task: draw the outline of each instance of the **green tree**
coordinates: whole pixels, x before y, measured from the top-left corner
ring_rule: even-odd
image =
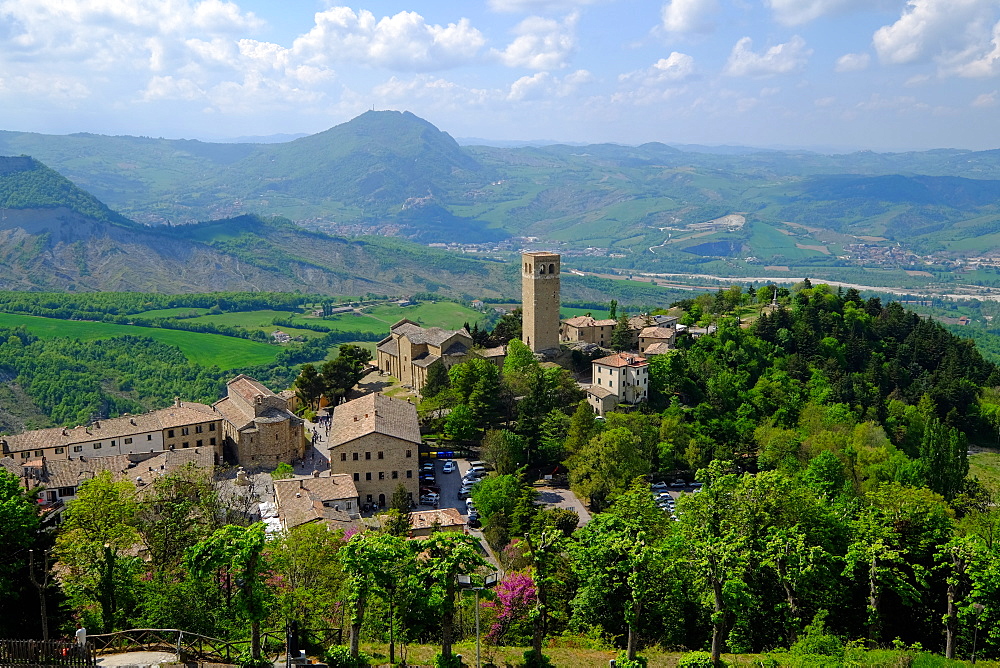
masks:
[[[438,396],[442,391],[447,390],[450,386],[450,381],[447,369],[443,363],[434,363],[428,369],[425,383],[421,391],[421,395],[426,398],[430,398]]]
[[[251,654],[254,659],[261,658],[261,623],[268,614],[267,600],[270,593],[264,579],[270,567],[263,555],[266,541],[263,523],[258,523],[245,527],[229,525],[216,530],[213,534],[189,548],[186,553],[185,562],[187,570],[201,580],[224,573],[236,583],[235,612],[250,622]]]
[[[621,352],[632,349],[634,345],[633,342],[633,332],[629,325],[627,316],[623,313],[618,319],[611,333],[610,342],[611,348],[616,351]]]
[[[36,542],[40,521],[33,493],[22,490],[16,477],[5,469],[0,469],[0,560],[4,565],[4,571],[0,578],[0,599],[5,602],[3,607],[8,610],[26,607],[26,602],[21,600],[21,586],[26,578],[24,568],[28,561],[27,552]],[[0,621],[0,630],[7,625]]]
[[[483,439],[481,454],[484,460],[488,463],[500,474],[514,474],[519,467],[525,464],[527,446],[526,439],[522,436],[505,429],[487,431]]]
[[[338,552],[343,545],[342,534],[331,530],[323,523],[315,522],[297,526],[282,534],[268,545],[266,559],[276,577],[270,578],[275,583],[275,608],[285,623],[295,621],[303,628],[319,628],[335,617],[343,602],[342,592],[345,577],[342,571]]]
[[[68,504],[63,514],[63,524],[56,540],[55,553],[62,574],[62,587],[73,609],[82,615],[89,626],[108,632],[115,630],[133,601],[138,560],[124,555],[133,549],[141,538],[135,528],[137,508],[134,485],[128,480],[115,481],[109,472],[104,471],[80,485],[76,498]]]
[[[582,448],[567,460],[569,471],[570,484],[577,493],[589,499],[589,503],[594,510],[605,509],[615,497],[625,491],[636,477],[647,475],[651,469],[652,452],[642,448],[642,440],[626,426],[608,429],[592,439]]]
[[[474,537],[454,532],[436,532],[429,537],[418,541],[413,541],[419,550],[419,566],[430,586],[431,597],[435,606],[440,611],[441,625],[442,654],[446,661],[451,659],[454,625],[455,601],[458,575],[473,573],[487,564],[477,548],[477,542]]]
[[[324,388],[324,381],[314,365],[308,363],[303,365],[298,376],[294,382],[294,388],[297,396],[302,403],[315,410],[318,406],[320,396],[322,396]]]
[[[471,409],[465,404],[460,404],[452,409],[445,420],[445,427],[444,431],[447,438],[459,442],[465,442],[470,441],[475,437],[478,432],[478,427]]]
[[[272,479],[277,480],[294,478],[295,471],[293,466],[285,462],[280,462],[271,474]]]
[[[480,515],[487,522],[494,514],[503,513],[509,517],[512,515],[521,491],[521,482],[513,475],[495,475],[483,479],[473,487],[471,496]]]
[[[952,501],[962,490],[969,468],[967,443],[964,435],[954,427],[950,427],[933,417],[926,426],[919,446],[920,464],[927,486],[932,490],[940,494],[948,501]]]

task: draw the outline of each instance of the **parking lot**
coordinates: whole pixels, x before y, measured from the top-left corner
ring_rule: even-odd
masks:
[[[445,460],[426,460],[434,463],[435,477],[435,487],[439,489],[440,499],[437,508],[453,508],[459,511],[464,518],[468,518],[466,500],[457,498],[462,478],[468,471],[470,467],[469,459],[454,459],[458,469],[450,474],[442,471]],[[423,504],[418,506],[418,509],[426,509],[435,507],[431,505]]]

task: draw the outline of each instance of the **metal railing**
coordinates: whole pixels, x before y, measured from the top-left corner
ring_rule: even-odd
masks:
[[[0,640],[0,666],[26,666],[93,667],[97,665],[95,647],[89,643],[84,647],[75,642],[59,641],[25,640]]]

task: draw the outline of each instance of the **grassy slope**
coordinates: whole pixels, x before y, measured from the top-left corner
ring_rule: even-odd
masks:
[[[125,335],[149,337],[161,342],[178,347],[190,361],[207,366],[216,365],[223,369],[229,369],[268,363],[272,361],[281,350],[279,346],[213,334],[85,321],[72,321],[15,314],[0,314],[0,327],[13,327],[24,326],[33,334],[42,338],[69,337],[85,340],[93,340]]]

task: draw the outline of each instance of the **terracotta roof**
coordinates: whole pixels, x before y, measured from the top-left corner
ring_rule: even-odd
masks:
[[[464,526],[466,523],[457,509],[448,507],[440,509],[409,512],[409,516],[411,529],[422,529],[432,527],[436,522],[441,528],[455,526]]]
[[[590,394],[598,398],[604,398],[608,396],[618,396],[613,392],[604,386],[593,385],[586,391]]]
[[[406,401],[399,400],[380,394],[369,394],[336,407],[333,414],[330,447],[335,447],[371,433],[380,433],[418,444],[421,442],[418,419],[415,406]]]
[[[275,396],[273,392],[254,379],[241,373],[235,378],[227,383],[228,392],[239,396],[253,406],[255,397],[260,396]]]
[[[581,315],[570,318],[563,321],[564,324],[576,327],[580,327],[593,326],[593,323],[596,322],[594,318],[586,315]]]
[[[477,351],[480,356],[487,359],[495,357],[501,357],[506,355],[506,345],[502,345],[492,348],[485,348]]]
[[[635,367],[646,366],[648,363],[645,357],[631,353],[623,353],[618,353],[602,358],[593,361],[594,364],[599,364],[603,366],[614,367],[618,368],[631,366]]]
[[[193,463],[197,467],[211,470],[215,465],[214,451],[212,447],[201,447],[199,448],[186,448],[163,451],[154,456],[136,463],[123,471],[125,477],[140,487],[139,478],[143,485],[148,485],[157,478]]]
[[[657,326],[652,326],[642,329],[639,335],[642,338],[654,338],[671,339],[675,336],[676,332],[673,328]]]
[[[351,476],[347,474],[335,474],[323,477],[306,477],[274,481],[275,497],[279,513],[283,520],[285,528],[289,528],[317,520],[325,520],[337,522],[352,522],[351,516],[344,505],[339,509],[324,504],[328,503],[339,505],[352,501],[355,505],[353,510],[357,511],[358,493]]]
[[[213,404],[213,408],[219,413],[221,417],[233,425],[238,429],[243,429],[252,424],[254,420],[254,414],[247,411],[245,407],[230,397],[226,397]]]
[[[644,352],[646,356],[652,355],[665,354],[674,349],[666,342],[658,342],[648,346]]]

